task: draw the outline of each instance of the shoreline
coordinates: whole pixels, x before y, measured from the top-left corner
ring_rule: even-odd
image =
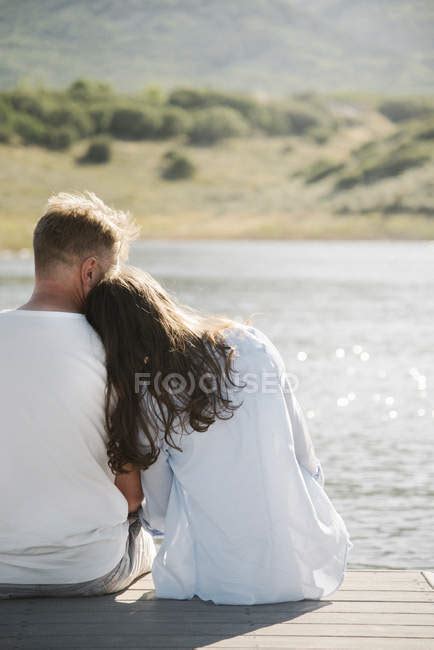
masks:
[[[156,214],[152,216],[135,215],[135,220],[140,230],[141,239],[147,241],[170,241],[174,242],[193,241],[265,241],[269,242],[300,241],[344,241],[370,242],[375,241],[434,241],[434,218],[420,215],[390,215],[386,217],[379,214],[347,216],[309,211],[295,214],[291,213],[265,213],[261,215],[246,212],[236,214],[229,211],[219,215],[214,213],[197,211],[177,214]],[[29,210],[28,215],[19,214],[6,217],[0,213],[0,253],[7,254],[30,250],[33,230],[40,210]]]
[[[434,232],[432,238],[400,238],[396,237],[360,238],[337,238],[313,237],[309,238],[243,237],[188,237],[144,237],[137,240],[132,244],[133,249],[147,244],[152,242],[161,245],[166,245],[177,244],[181,245],[198,244],[202,243],[207,244],[219,244],[223,245],[228,244],[286,244],[290,243],[297,244],[328,244],[332,245],[347,244],[387,244],[391,245],[400,244],[425,244],[429,246],[434,245]],[[13,260],[30,260],[33,256],[31,247],[24,247],[22,248],[0,248],[0,261]]]

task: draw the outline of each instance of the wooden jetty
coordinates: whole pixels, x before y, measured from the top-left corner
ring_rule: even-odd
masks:
[[[0,601],[0,650],[103,649],[117,648],[123,650],[205,648],[268,648],[350,650],[434,650],[434,572],[411,570],[353,570],[347,572],[344,585],[328,600],[253,606],[217,606],[195,599],[191,601],[156,600],[151,576],[144,577],[120,595],[86,599],[37,599]]]

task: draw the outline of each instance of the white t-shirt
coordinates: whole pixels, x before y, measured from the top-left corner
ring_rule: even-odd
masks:
[[[104,426],[104,400],[106,377],[102,344],[82,314],[21,310],[0,312],[0,434],[1,456],[0,479],[0,583],[29,584],[77,583],[103,576],[117,565],[125,551],[128,529],[128,508],[126,500],[114,484],[114,478],[107,464],[106,437]]]

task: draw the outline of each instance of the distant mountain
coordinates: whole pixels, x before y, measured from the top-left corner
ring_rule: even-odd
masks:
[[[393,94],[404,93],[433,93],[434,87],[434,0],[0,0],[0,87],[10,87],[19,81],[38,82],[62,86],[79,77],[95,78],[108,81],[121,89],[136,89],[153,82],[163,86],[196,85],[278,94],[304,90],[334,91],[343,90],[376,91]]]

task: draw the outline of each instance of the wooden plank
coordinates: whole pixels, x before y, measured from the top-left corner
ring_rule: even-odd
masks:
[[[120,616],[142,615],[183,616],[187,614],[205,617],[223,617],[227,616],[236,617],[246,615],[267,617],[269,615],[277,615],[281,617],[289,617],[306,613],[357,613],[381,612],[390,613],[419,613],[434,614],[434,603],[416,603],[394,602],[388,603],[373,601],[358,601],[320,602],[303,601],[299,603],[286,603],[279,606],[257,605],[249,607],[239,606],[214,606],[198,607],[192,602],[190,607],[186,607],[167,604],[161,601],[157,601],[157,606],[149,607],[149,601],[129,603],[108,603],[101,606],[86,606],[86,602],[76,601],[69,605],[52,601],[45,603],[30,603],[30,610],[32,615],[45,616],[62,616],[66,614],[77,615],[95,614],[109,616],[116,612]],[[22,607],[8,607],[4,603],[1,607],[4,613],[8,612],[8,618],[13,615],[22,616]]]
[[[380,590],[371,591],[367,590],[360,590],[340,591],[340,590],[330,597],[334,602],[345,601],[374,601],[427,602],[434,603],[434,595],[433,590],[424,591],[420,590],[414,591],[402,591]],[[147,592],[137,592],[134,594],[129,591],[116,597],[116,602],[127,602],[132,603],[149,598]]]
[[[248,637],[226,638],[221,637],[217,640],[202,636],[194,637],[188,636],[162,637],[146,636],[126,638],[118,635],[102,636],[91,640],[83,634],[75,637],[57,639],[49,634],[44,637],[21,639],[18,645],[15,639],[2,640],[2,650],[62,650],[60,649],[88,650],[120,648],[124,650],[151,650],[155,649],[178,650],[186,648],[193,650],[207,648],[251,648],[266,650],[274,648],[336,650],[343,648],[347,650],[432,650],[433,646],[431,639],[383,639],[375,637],[357,638],[320,637],[314,638],[299,636],[289,637],[267,637],[259,638],[255,636]]]
[[[420,569],[409,569],[403,568],[405,569],[399,568],[394,569],[392,568],[352,568],[347,570],[347,573],[364,573],[368,574],[373,573],[381,573],[396,574],[420,572]]]
[[[424,579],[420,572],[416,573],[412,573],[408,575],[402,574],[391,576],[389,576],[385,573],[369,575],[365,574],[349,573],[346,574],[343,582],[344,586],[347,583],[364,584],[368,583],[375,584],[389,584],[393,585],[398,584],[402,584],[410,583],[408,584],[418,583],[423,584]],[[146,584],[151,584],[148,580]]]
[[[361,590],[359,591],[353,590],[351,591],[338,591],[331,597],[334,602],[343,601],[367,601],[371,600],[382,601],[421,602],[429,602],[434,603],[434,595],[433,590],[427,591],[384,591],[380,590],[376,591]]]
[[[85,635],[89,638],[103,636],[113,631],[125,638],[132,636],[148,635],[165,637],[172,635],[235,636],[243,635],[248,636],[254,632],[255,636],[298,636],[371,637],[396,638],[421,638],[432,639],[434,644],[434,626],[410,625],[371,625],[349,624],[343,623],[339,625],[300,623],[296,625],[278,623],[264,626],[252,622],[222,623],[208,623],[204,624],[192,622],[187,619],[181,619],[175,622],[168,621],[163,625],[151,621],[144,626],[141,621],[125,620],[114,625],[106,627],[96,622],[89,622],[81,623],[79,629],[81,635]],[[41,622],[30,622],[21,631],[21,636],[35,638],[46,635],[48,626]],[[77,626],[65,625],[50,623],[49,628],[50,634],[59,638],[75,636],[77,631]],[[0,628],[0,638],[10,637],[10,630]]]
[[[189,601],[173,601],[169,600],[151,601],[118,602],[110,597],[92,599],[90,606],[89,599],[46,599],[1,601],[0,606],[0,611],[9,618],[15,612],[19,617],[25,606],[31,608],[34,616],[53,615],[60,615],[65,612],[70,612],[74,615],[79,615],[84,612],[93,615],[116,612],[122,615],[130,615],[140,612],[166,616],[196,614],[202,616],[213,615],[238,615],[244,612],[250,612],[266,616],[271,613],[282,614],[294,614],[298,612],[317,611],[352,613],[419,613],[434,614],[434,603],[379,601],[303,601],[270,605],[240,606],[217,606],[197,600]]]
[[[425,579],[427,583],[431,589],[434,589],[434,571],[421,571],[422,575]]]
[[[422,601],[430,602],[434,602],[434,590],[430,589],[425,580],[424,586],[414,585],[412,589],[402,589],[400,585],[396,585],[395,589],[373,588],[367,585],[359,588],[345,589],[340,589],[332,594],[328,599],[337,600],[366,600],[368,593],[368,598],[374,598],[377,600],[388,600],[389,598],[398,599],[402,599],[411,601],[418,598]],[[126,591],[116,596],[116,601],[121,602],[125,600],[132,601],[136,600],[140,598],[154,599],[156,598],[154,590],[142,588],[141,589],[138,583]]]
[[[409,590],[430,590],[431,587],[420,571],[375,572],[354,571],[346,573],[342,586],[340,587],[340,591],[365,589],[374,590],[378,589],[383,590],[395,589],[400,584],[400,591]],[[154,590],[154,584],[150,575],[148,575],[136,581],[130,588],[129,591],[134,592],[138,590],[143,591],[150,591]]]
[[[398,589],[401,591],[430,591],[432,588],[428,582],[419,573],[419,577],[389,581],[384,578],[374,578],[370,580],[366,578],[362,579],[346,579],[338,591],[366,590],[373,591],[381,590],[382,591],[392,591]],[[129,588],[129,593],[136,595],[136,592],[148,593],[152,596],[155,596],[154,586],[149,583],[144,583],[140,582]]]
[[[391,579],[383,574],[370,577],[366,576],[355,576],[350,574],[346,577],[340,590],[368,589],[371,590],[394,590],[398,588],[402,591],[411,590],[409,591],[418,590],[429,591],[431,588],[426,579],[420,573],[412,576],[401,576]]]
[[[300,612],[292,614],[280,614],[276,612],[271,612],[264,614],[260,612],[244,612],[220,613],[217,611],[208,613],[188,613],[188,622],[205,626],[211,624],[238,623],[260,625],[270,625],[278,623],[289,625],[297,625],[302,623],[342,625],[347,624],[373,625],[377,624],[388,625],[410,625],[434,626],[434,611],[427,613],[398,613],[322,612]],[[72,611],[61,613],[37,614],[33,612],[27,617],[20,615],[8,615],[6,620],[0,620],[0,630],[16,628],[21,624],[26,623],[33,618],[41,625],[79,627],[90,622],[96,622],[100,628],[121,625],[126,622],[141,626],[145,630],[148,623],[158,623],[165,626],[168,621],[174,623],[178,619],[182,620],[184,616],[164,613],[140,611],[124,613],[120,612],[106,612],[97,614],[89,610],[79,613]]]
[[[211,644],[192,646],[199,649],[206,648],[251,648],[266,650],[271,650],[277,648],[283,648],[301,650],[307,649],[330,650],[336,650],[340,649],[351,650],[432,650],[432,641],[419,639],[417,640],[401,639],[378,639],[366,638],[362,639],[352,638],[347,639],[331,638],[316,638],[294,637],[290,638],[272,637],[265,641],[261,639],[254,639],[254,645],[245,644],[245,638],[237,639],[235,644],[231,639]]]
[[[402,581],[417,579],[421,577],[421,571],[411,571],[389,572],[374,572],[352,571],[347,571],[345,574],[344,581],[349,580],[384,580],[391,583]]]
[[[355,569],[351,570],[347,570],[344,577],[362,577],[383,576],[390,580],[417,576],[421,574],[422,570],[418,569],[413,570],[409,569],[386,570],[378,569],[370,570]],[[152,582],[152,573],[147,573],[139,578],[135,583],[136,584],[145,581]]]

